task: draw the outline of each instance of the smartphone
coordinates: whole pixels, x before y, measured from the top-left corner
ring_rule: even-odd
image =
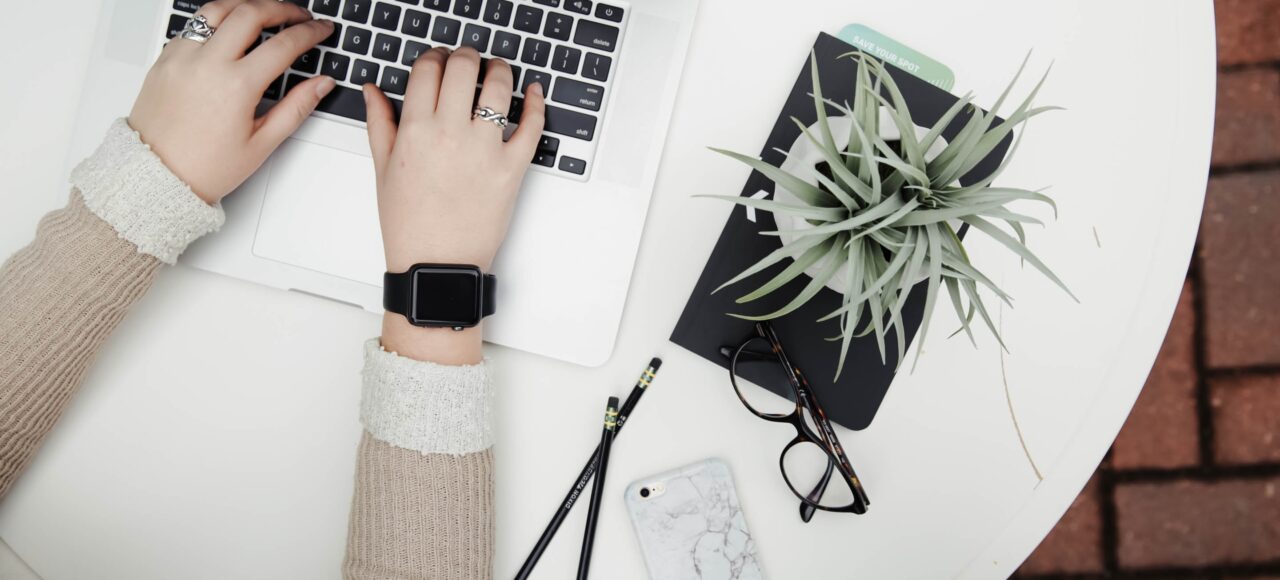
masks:
[[[633,482],[626,490],[625,500],[651,580],[756,580],[764,577],[758,560],[755,543],[747,527],[729,466],[718,458],[704,461]]]

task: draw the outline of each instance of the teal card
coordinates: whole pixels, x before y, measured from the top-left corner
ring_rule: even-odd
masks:
[[[898,68],[947,91],[954,87],[955,77],[951,69],[942,63],[896,41],[864,25],[858,24],[850,24],[842,29],[838,35],[841,40]]]

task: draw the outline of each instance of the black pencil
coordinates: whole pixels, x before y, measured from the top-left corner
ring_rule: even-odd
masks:
[[[616,434],[619,398],[615,397],[610,397],[607,404],[599,449],[600,449],[596,475],[589,504],[589,510],[584,532],[584,536],[577,575],[578,580],[587,580],[588,576],[595,534],[606,476],[612,442]]]
[[[516,580],[527,580],[538,561],[581,495],[586,489],[596,471],[601,447],[597,446],[542,534],[516,576]],[[628,418],[655,377],[662,363],[661,359],[653,358],[638,380],[619,412],[615,437],[620,433]]]

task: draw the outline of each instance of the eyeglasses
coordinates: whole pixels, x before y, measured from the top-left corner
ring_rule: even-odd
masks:
[[[834,429],[801,371],[788,358],[771,324],[762,322],[755,325],[755,334],[736,348],[726,347],[721,349],[722,354],[730,358],[730,379],[738,398],[751,413],[766,421],[791,424],[798,434],[783,449],[779,461],[784,480],[795,496],[801,501],[800,514],[803,521],[808,522],[816,510],[865,514],[870,502],[839,441]],[[789,401],[755,389],[745,392],[739,381],[748,381],[777,388],[775,392],[790,393]]]

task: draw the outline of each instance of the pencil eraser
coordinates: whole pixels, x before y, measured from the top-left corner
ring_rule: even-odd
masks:
[[[655,372],[660,368],[662,364],[662,360],[658,357],[654,357],[649,364],[649,367]]]

